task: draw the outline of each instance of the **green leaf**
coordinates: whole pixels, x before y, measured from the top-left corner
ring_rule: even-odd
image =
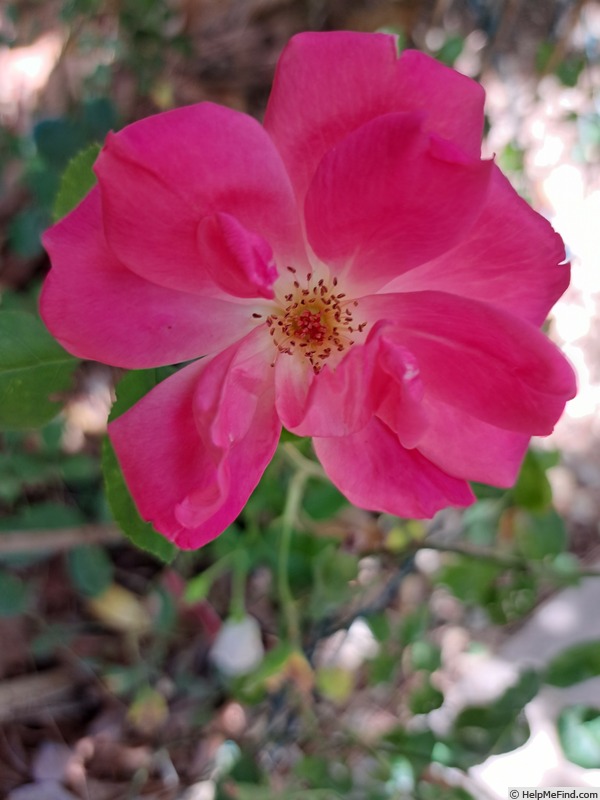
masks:
[[[176,547],[154,529],[152,525],[141,518],[124,480],[115,452],[109,440],[105,438],[102,449],[102,466],[108,503],[115,520],[127,537],[138,547],[149,552],[159,559],[167,563],[173,560],[177,551]]]
[[[495,592],[494,583],[503,571],[503,567],[491,561],[486,561],[465,555],[455,558],[453,562],[444,567],[436,578],[437,582],[446,585],[455,596],[467,604],[486,606],[494,596]]]
[[[400,660],[397,654],[381,652],[372,659],[369,660],[366,666],[369,685],[376,685],[382,683],[390,683],[394,680],[396,675],[400,668]]]
[[[109,440],[105,439],[102,450],[102,468],[108,502],[114,518],[123,531],[136,546],[149,552],[162,561],[169,562],[174,558],[177,548],[154,529],[152,525],[141,518],[127,487],[114,450]],[[131,371],[122,379],[117,388],[117,399],[110,414],[110,421],[121,415],[163,379],[173,372],[170,368]]]
[[[68,506],[53,502],[41,502],[34,505],[23,505],[16,514],[0,519],[0,536],[2,531],[25,530],[33,530],[40,529],[40,531],[62,528],[75,527],[85,524],[85,518],[80,510],[73,506]],[[45,535],[41,531],[40,536]],[[39,546],[36,550],[42,550]]]
[[[291,658],[295,656],[296,652],[293,646],[286,642],[281,642],[266,653],[256,670],[240,679],[239,690],[245,702],[254,703],[261,699],[266,692],[269,684],[278,683],[278,678],[285,673],[286,668]]]
[[[581,565],[579,560],[575,554],[564,552],[559,554],[548,564],[549,570],[549,575],[557,585],[562,586],[577,585],[581,579]]]
[[[510,751],[522,745],[529,738],[529,728],[522,712],[524,707],[538,692],[540,683],[539,676],[533,670],[522,673],[517,683],[489,706],[471,706],[462,710],[455,721],[451,739],[454,743],[475,755],[474,763],[479,763],[484,757]]]
[[[411,644],[425,636],[430,622],[430,613],[426,604],[423,604],[414,611],[405,615],[402,620],[399,635],[400,641],[405,645]]]
[[[317,520],[327,519],[335,515],[343,506],[347,505],[348,501],[331,483],[320,480],[312,479],[308,481],[303,502],[303,507],[310,517]]]
[[[517,512],[515,523],[516,542],[520,551],[527,559],[536,560],[557,556],[564,551],[567,543],[567,535],[564,521],[553,508],[543,513],[535,513]]]
[[[93,166],[102,147],[98,144],[92,144],[77,154],[69,163],[62,176],[59,188],[53,208],[53,216],[55,220],[59,220],[75,208],[96,183],[96,177],[92,170]]]
[[[118,122],[116,109],[113,103],[109,98],[103,97],[98,97],[84,102],[83,106],[81,119],[84,132],[88,141],[103,141],[108,132],[116,128]]]
[[[503,171],[521,172],[522,173],[524,169],[524,152],[515,141],[513,141],[508,143],[504,149],[500,154],[498,159],[499,164]]]
[[[449,66],[453,66],[456,60],[460,55],[464,48],[464,39],[460,36],[449,36],[440,49],[436,51],[435,55],[436,59]]]
[[[572,685],[600,675],[600,641],[594,640],[574,645],[562,651],[549,663],[543,676],[544,682],[557,687],[567,687]]]
[[[579,705],[562,710],[557,722],[558,734],[565,756],[572,762],[586,769],[600,769],[600,710]]]
[[[505,506],[496,499],[489,498],[479,501],[465,510],[463,518],[463,522],[466,538],[479,546],[488,547],[496,544],[499,522],[504,507]]]
[[[413,714],[426,714],[440,707],[444,700],[444,695],[430,683],[428,682],[412,691],[409,698],[409,708]]]
[[[542,511],[548,508],[552,500],[552,490],[545,472],[546,468],[542,455],[530,449],[526,454],[516,483],[513,490],[513,498],[516,505],[532,511]]]
[[[62,168],[48,165],[42,158],[34,157],[25,165],[24,181],[34,201],[32,207],[42,211],[46,226],[48,223],[48,215],[59,187]]]
[[[26,259],[34,258],[42,254],[41,236],[48,223],[47,216],[40,208],[28,208],[14,216],[8,227],[8,238],[11,251],[20,257]]]
[[[371,631],[378,642],[385,642],[390,638],[391,632],[389,617],[386,613],[383,612],[370,614],[364,618]]]
[[[37,150],[46,163],[61,168],[67,164],[71,156],[79,150],[85,143],[85,134],[81,126],[72,120],[62,117],[40,121],[34,128],[33,135]]]
[[[423,670],[432,672],[440,668],[441,664],[441,650],[439,646],[424,640],[420,640],[413,643],[410,648],[411,665],[414,670]]]
[[[8,428],[37,427],[54,417],[60,409],[60,403],[54,398],[69,389],[72,373],[79,362],[63,350],[51,336],[40,321],[32,315],[16,311],[2,311],[0,315],[0,427]]]
[[[326,548],[315,558],[313,566],[313,590],[310,599],[309,610],[313,619],[319,619],[332,612],[346,601],[352,592],[350,582],[355,580],[358,568],[358,558],[352,554],[341,551],[332,544]]]
[[[478,500],[486,500],[501,499],[506,495],[507,491],[503,489],[476,482],[471,482],[471,487],[475,495]]]
[[[114,572],[112,563],[106,552],[102,547],[95,545],[89,545],[76,548],[69,552],[67,561],[69,574],[74,586],[84,595],[90,597],[96,597],[106,590],[112,582]]]
[[[563,85],[572,88],[576,86],[579,80],[581,74],[585,68],[586,62],[584,56],[572,56],[560,61],[556,68],[555,73]]]
[[[16,616],[24,611],[26,607],[28,598],[26,584],[18,577],[8,572],[0,571],[0,617]]]
[[[416,775],[420,776],[423,771],[427,768],[432,761],[433,752],[438,740],[430,730],[414,731],[408,731],[403,728],[397,728],[385,736],[383,741],[389,745],[399,754],[405,757],[410,763]]]
[[[527,571],[514,569],[516,570],[505,571],[501,578],[495,582],[487,602],[485,609],[494,624],[503,625],[520,618],[531,610],[535,604],[537,593],[537,582],[535,576]]]
[[[545,71],[549,63],[555,48],[555,46],[552,42],[544,41],[538,46],[535,59],[536,69],[540,75]]]
[[[284,443],[289,442],[295,444],[303,441],[305,437],[300,437],[296,435],[284,428],[282,428],[280,436],[280,443]]]

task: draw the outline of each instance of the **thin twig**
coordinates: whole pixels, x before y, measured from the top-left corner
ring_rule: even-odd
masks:
[[[348,630],[355,620],[362,617],[367,617],[382,612],[390,606],[396,598],[401,585],[405,579],[414,570],[414,555],[410,555],[400,565],[391,576],[378,595],[370,603],[360,606],[349,615],[343,618],[332,615],[324,618],[316,625],[305,651],[306,658],[311,662],[317,645],[320,640],[328,637],[339,630]]]
[[[496,552],[489,549],[467,545],[463,546],[437,543],[432,542],[426,539],[420,544],[418,549],[429,549],[459,555],[473,559],[490,561],[507,568],[511,568],[529,570],[538,563],[532,559],[528,559],[514,555]],[[585,569],[574,573],[574,577],[582,578],[589,577],[600,577],[600,571],[592,569]]]
[[[64,529],[46,529],[0,532],[0,557],[36,552],[45,552],[54,553],[67,551],[79,546],[94,544],[115,544],[123,541],[123,536],[117,527],[112,524],[96,524]]]

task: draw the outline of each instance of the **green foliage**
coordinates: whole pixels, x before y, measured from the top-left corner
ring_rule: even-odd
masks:
[[[23,580],[16,575],[0,569],[0,617],[6,617],[19,615],[25,611],[28,603],[28,592],[27,587]]]
[[[541,680],[535,671],[525,671],[520,677],[517,683],[489,706],[473,706],[463,709],[455,720],[451,738],[463,751],[467,762],[477,763],[490,755],[498,754],[512,750],[522,745],[529,736],[529,728],[523,713],[524,706],[537,694]]]
[[[42,209],[35,207],[25,209],[14,216],[9,225],[8,232],[8,239],[11,251],[25,260],[41,254],[40,238],[47,225],[47,216]]]
[[[100,145],[93,144],[77,154],[69,163],[62,176],[59,188],[53,208],[53,216],[55,220],[61,219],[73,209],[96,183],[96,178],[92,170],[94,164],[100,151]]]
[[[67,561],[69,574],[74,585],[84,596],[93,597],[100,595],[113,581],[113,565],[104,548],[92,545],[88,545],[76,548],[69,552]]]
[[[178,549],[154,529],[150,523],[144,521],[139,514],[127,487],[115,453],[110,441],[106,439],[103,444],[102,455],[102,469],[108,502],[115,520],[135,545],[149,552],[160,560],[170,562],[174,557]],[[162,368],[146,370],[134,371],[127,374],[120,383],[117,390],[117,399],[110,414],[110,420],[116,419],[162,380],[172,373],[171,369]]]
[[[257,702],[265,696],[270,686],[278,686],[285,680],[286,670],[291,658],[296,657],[296,651],[290,643],[283,641],[268,651],[260,664],[254,671],[239,680],[238,689],[240,697],[251,704]]]
[[[314,561],[313,570],[313,583],[310,600],[310,612],[314,619],[318,619],[330,613],[347,600],[351,593],[350,581],[355,580],[358,569],[358,558],[352,554],[341,552],[334,545],[330,545],[321,551]]]
[[[430,681],[426,681],[425,683],[411,692],[409,699],[409,705],[410,711],[414,714],[426,714],[440,707],[444,700],[444,694],[432,685]]]
[[[55,420],[33,435],[30,431],[5,431],[2,437],[3,448],[0,452],[0,501],[12,506],[25,491],[33,489],[42,490],[44,486],[51,485],[57,486],[63,481],[73,487],[82,488],[95,482],[99,475],[99,466],[96,459],[84,453],[68,454],[63,452],[60,446],[62,427],[59,420]],[[35,513],[37,505],[23,509],[28,513]]]
[[[16,214],[9,224],[8,238],[11,251],[23,258],[32,258],[42,254],[40,239],[41,235],[51,222],[70,210],[93,184],[93,176],[85,169],[86,163],[83,159],[79,166],[72,171],[66,165],[83,150],[89,160],[91,151],[85,150],[92,142],[102,141],[108,132],[116,127],[117,119],[114,104],[108,98],[96,98],[82,103],[72,114],[39,121],[33,128],[31,139],[20,140],[21,154],[24,158],[24,181],[32,200],[29,206]],[[61,176],[66,167],[67,173],[62,197],[54,208],[56,195],[61,185]]]
[[[305,757],[295,765],[294,772],[296,776],[312,789],[330,790],[337,792],[343,797],[352,789],[352,778],[349,770],[345,765],[337,764],[332,764],[331,760],[317,755]]]
[[[420,640],[414,642],[410,648],[410,653],[411,665],[414,670],[423,670],[428,672],[432,672],[438,669],[441,665],[441,651],[439,646],[424,640]]]
[[[35,427],[45,423],[57,414],[60,408],[58,397],[69,388],[74,370],[78,362],[64,350],[50,335],[40,321],[30,314],[14,311],[1,311],[0,316],[0,427],[7,428]]]
[[[434,749],[438,741],[435,735],[429,730],[409,731],[404,728],[398,728],[383,737],[383,743],[393,752],[406,758],[410,764],[415,776],[419,778],[433,760]]]
[[[0,531],[37,530],[49,530],[63,528],[77,527],[84,523],[85,519],[80,510],[73,506],[68,506],[57,502],[45,501],[30,506],[26,505],[19,509],[14,515],[8,516],[0,520]],[[29,557],[25,554],[19,558]]]
[[[582,705],[576,705],[563,710],[558,718],[557,725],[560,742],[565,755],[572,762],[586,769],[600,769],[600,709],[587,707]]]
[[[326,519],[332,517],[344,506],[348,504],[346,499],[331,483],[321,480],[315,480],[308,481],[303,507],[310,517],[317,520]]]
[[[558,555],[563,552],[567,542],[567,538],[564,521],[554,509],[549,509],[545,512],[533,513],[521,513],[516,516],[515,523],[515,532],[517,548],[526,559],[539,560]]]
[[[483,499],[466,509],[463,519],[465,538],[478,546],[489,547],[493,546],[496,541],[500,519],[505,504],[501,500],[494,498]]]
[[[558,463],[558,453],[544,453],[529,449],[526,454],[516,483],[512,493],[515,505],[531,511],[538,512],[546,510],[552,502],[552,492],[550,484],[546,476],[546,470]]]
[[[127,487],[113,449],[108,439],[103,442],[102,455],[102,466],[108,503],[114,518],[128,538],[138,547],[147,551],[162,561],[168,562],[172,560],[177,552],[177,548],[155,530],[150,523],[144,521],[139,514]]]
[[[492,561],[479,559],[467,556],[458,556],[454,561],[443,568],[437,579],[442,584],[446,586],[458,598],[468,605],[486,606],[495,599],[495,582],[504,571],[501,565]]]
[[[242,551],[234,551],[229,555],[227,555],[213,563],[199,574],[191,578],[188,582],[184,594],[184,598],[187,603],[196,603],[206,598],[215,580],[220,577],[223,573],[229,569],[234,560],[236,552],[244,552]]]
[[[586,65],[586,60],[584,55],[579,53],[571,53],[558,59],[555,58],[556,44],[549,42],[543,42],[538,48],[536,55],[536,68],[540,74],[546,73],[551,65],[554,72],[564,86],[571,88],[576,86],[583,71]]]
[[[515,141],[509,142],[499,155],[498,160],[499,165],[502,170],[515,173],[522,173],[524,168],[524,152]]]
[[[117,118],[115,108],[111,101],[105,98],[98,98],[83,103],[72,117],[57,117],[40,121],[33,129],[33,137],[37,153],[46,165],[61,171],[65,169],[72,158],[90,143],[104,139],[107,133],[117,125]]]
[[[442,45],[434,54],[437,59],[448,66],[454,66],[455,62],[462,52],[464,48],[464,38],[461,36],[448,36]]]
[[[600,675],[600,641],[593,640],[574,645],[566,649],[552,659],[544,672],[544,681],[551,685],[564,688]]]
[[[445,700],[432,673],[442,669],[442,652],[437,644],[440,620],[430,611],[426,587],[419,608],[407,613],[403,595],[397,604],[376,586],[364,587],[357,579],[359,562],[366,554],[357,536],[346,542],[323,535],[324,525],[312,525],[336,516],[348,502],[329,482],[308,477],[284,568],[301,628],[298,638],[288,634],[279,587],[281,520],[295,467],[280,455],[273,460],[238,521],[199,554],[181,554],[174,569],[152,564],[142,578],[149,583],[144,604],[152,615],[151,644],[136,663],[102,665],[99,673],[108,690],[128,698],[170,670],[166,684],[174,684],[178,701],[203,699],[202,708],[190,711],[190,719],[207,722],[216,700],[262,703],[273,752],[294,740],[296,761],[286,771],[287,788],[274,792],[257,753],[242,755],[218,777],[217,800],[324,800],[357,795],[351,763],[363,748],[358,735],[333,727],[332,703],[348,702],[357,686],[366,698],[376,683],[375,697],[399,697],[405,727],[363,749],[375,762],[363,795],[375,800],[409,796],[415,800],[470,800],[467,791],[433,782],[432,762],[462,768],[521,744],[529,734],[521,709],[538,691],[539,676],[528,672],[495,703],[461,711],[447,741],[428,730],[425,716]],[[519,618],[533,607],[541,591],[576,581],[581,571],[578,559],[568,551],[565,525],[552,506],[551,488],[546,472],[556,455],[529,451],[516,484],[510,491],[475,484],[478,502],[464,513],[462,538],[473,554],[443,556],[443,570],[433,583],[445,585],[462,602],[483,612],[491,622],[502,624]],[[12,253],[27,259],[41,255],[39,236],[49,222],[70,212],[95,183],[93,165],[105,134],[117,124],[114,106],[107,99],[84,102],[69,115],[39,121],[29,139],[0,132],[9,159],[22,158],[24,183],[32,202],[9,223],[8,245]],[[59,449],[60,428],[51,425],[39,434],[4,432],[0,457],[0,531],[78,526],[105,513],[92,442],[86,452],[67,457]],[[35,291],[3,294],[0,316],[0,427],[27,427],[43,423],[55,414],[77,363],[50,341],[35,317],[21,312],[35,309]],[[183,665],[181,654],[164,664],[170,643],[183,635],[178,623],[205,609],[222,618],[230,613],[228,591],[238,577],[237,603],[259,606],[267,655],[252,674],[230,681],[197,675],[197,660]],[[116,68],[103,66],[105,76],[125,70],[137,80],[137,94],[149,93],[157,105],[167,107],[172,101],[170,82],[156,82],[166,41],[184,47],[184,38],[172,33],[172,10],[150,0],[124,0],[113,13],[120,29],[114,45]],[[106,491],[114,517],[135,545],[168,562],[178,551],[138,515],[109,441],[104,442],[102,460]],[[379,645],[379,654],[352,673],[338,666],[319,666],[318,649],[331,633],[340,633],[357,614],[365,617]],[[35,571],[47,554],[37,547],[35,554],[4,556],[0,577],[0,616],[29,612],[36,597],[27,585],[39,586]],[[557,724],[566,756],[585,767],[600,766],[600,711],[578,706],[564,711]],[[70,586],[87,598],[98,597],[113,581],[115,567],[105,548],[83,545],[57,561],[66,566]],[[391,531],[379,523],[388,536],[382,549],[368,555],[376,561],[384,583],[420,546],[427,547],[428,522],[396,521]],[[600,674],[599,642],[586,642],[557,655],[542,677],[554,686],[567,686]],[[111,418],[117,417],[171,373],[167,369],[132,372],[122,380]],[[61,625],[48,625],[31,643],[31,657],[47,660],[80,632]],[[100,0],[65,0],[60,13],[76,37],[82,19],[107,12]],[[598,121],[578,119],[582,152],[591,161],[600,144]],[[522,176],[526,155],[516,137],[499,156],[501,167]],[[584,59],[573,54],[553,68],[565,86],[578,83]],[[447,36],[434,55],[445,64],[453,65],[465,46],[461,36]],[[306,441],[284,431],[281,438],[310,459]],[[555,46],[547,43],[537,56],[540,70],[550,65]],[[444,538],[444,529],[435,544],[460,549],[464,541]],[[185,586],[183,600],[169,582],[175,568],[183,573],[174,583]],[[326,735],[313,736],[323,718],[331,724]],[[128,551],[120,547],[114,555],[120,570]],[[25,357],[15,367],[6,354]],[[83,502],[80,492],[89,491],[93,499]]]
[[[65,169],[71,155],[81,149],[85,143],[82,129],[73,120],[61,117],[61,118],[43,120],[34,127],[33,136],[36,147],[38,153],[45,162],[60,169]]]

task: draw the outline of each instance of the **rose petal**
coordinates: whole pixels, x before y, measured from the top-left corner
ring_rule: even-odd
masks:
[[[296,210],[289,180],[279,155],[262,127],[254,119],[235,111],[208,103],[203,103],[152,116],[135,123],[108,138],[95,166],[101,188],[107,240],[117,256],[133,271],[159,284],[186,291],[220,294],[206,265],[208,255],[198,249],[197,228],[203,218],[219,211],[231,215],[247,230],[267,240],[278,258],[287,264],[302,253]]]
[[[444,471],[457,477],[501,487],[510,487],[515,483],[530,437],[524,434],[499,429],[442,402],[432,399],[424,403],[428,413],[429,424],[418,444],[419,450]]]
[[[466,482],[446,474],[416,450],[408,450],[401,445],[397,437],[380,419],[373,418],[370,423],[356,433],[344,437],[318,438],[314,440],[315,452],[328,476],[341,492],[354,504],[362,508],[389,513],[408,518],[430,518],[440,509],[449,505],[465,506],[473,502],[474,496]]]
[[[264,123],[282,155],[292,179],[300,204],[322,157],[349,133],[379,115],[400,111],[419,111],[426,115],[425,128],[455,142],[474,155],[479,154],[483,121],[484,90],[475,82],[421,53],[406,50],[398,60],[395,38],[388,35],[351,32],[330,32],[326,33],[302,33],[292,38],[280,57]]]
[[[326,362],[320,372],[312,378],[309,388],[303,392],[295,390],[283,394],[284,401],[278,401],[278,410],[286,427],[297,435],[322,437],[345,436],[363,428],[376,413],[388,423],[404,443],[414,444],[420,437],[427,421],[420,406],[423,393],[414,356],[385,337],[385,325],[375,325],[364,343],[353,346],[338,365],[332,367]]]
[[[339,364],[333,368],[325,364],[321,372],[313,377],[308,390],[303,393],[304,402],[300,403],[299,394],[295,391],[291,407],[296,410],[295,418],[290,408],[290,393],[284,391],[278,403],[278,410],[286,428],[299,436],[344,436],[365,426],[375,412],[379,399],[375,378],[377,373],[377,343],[372,347],[360,345],[352,348]],[[297,363],[301,356],[295,354],[289,358]]]
[[[473,300],[439,292],[430,291],[399,294],[382,294],[360,299],[361,311],[372,319],[385,319],[395,323],[392,335],[397,342],[411,351],[417,359],[426,393],[492,425],[529,435],[550,433],[563,410],[567,400],[574,396],[576,388],[573,370],[558,348],[532,325],[492,306]]]
[[[484,111],[485,93],[483,87],[477,82],[421,52],[414,50],[406,50],[401,54],[398,64],[398,78],[397,91],[407,110],[424,112],[426,116],[425,129],[456,143],[466,152],[476,158],[480,154],[484,123]]]
[[[256,325],[251,306],[175,291],[146,281],[123,266],[109,249],[103,233],[99,191],[95,188],[72,213],[44,234],[44,244],[49,253],[53,267],[44,285],[40,302],[41,315],[49,329],[68,351],[79,357],[128,368],[146,368],[185,361],[223,348],[242,337]]]
[[[109,432],[126,481],[142,517],[152,523],[158,531],[184,549],[199,548],[217,536],[237,517],[257,484],[277,445],[281,426],[275,414],[273,374],[269,367],[271,344],[266,339],[264,330],[260,329],[217,356],[194,363],[160,384],[128,411],[109,425]]]
[[[381,390],[377,416],[391,428],[405,447],[413,448],[420,442],[429,425],[429,418],[423,405],[424,389],[417,360],[412,353],[386,336],[385,330],[381,340],[379,361]]]
[[[198,229],[199,250],[207,256],[207,269],[214,281],[228,294],[237,297],[248,298],[260,296],[271,300],[274,296],[272,285],[278,276],[271,248],[263,238],[249,232],[231,215],[222,212],[203,218]]]
[[[305,211],[308,238],[316,254],[327,263],[353,294],[376,290],[400,274],[432,259],[452,248],[465,236],[479,215],[488,189],[491,162],[469,159],[456,148],[441,140],[432,140],[423,132],[420,118],[414,115],[388,114],[369,122],[348,136],[322,159],[307,194]]]
[[[274,360],[277,413],[284,427],[291,431],[299,425],[305,413],[307,399],[310,388],[316,376],[308,360],[284,353],[275,354]]]
[[[540,326],[551,308],[568,286],[570,274],[569,264],[564,264],[565,250],[561,238],[544,218],[533,210],[514,190],[498,168],[494,166],[487,201],[479,218],[464,241],[438,258],[398,277],[385,287],[385,291],[394,292],[433,289],[471,297],[491,304]]]

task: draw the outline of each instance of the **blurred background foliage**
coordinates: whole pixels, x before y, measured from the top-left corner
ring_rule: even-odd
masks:
[[[477,503],[462,514],[449,510],[426,523],[357,511],[324,479],[305,440],[285,441],[238,521],[224,535],[198,553],[178,553],[136,515],[103,432],[116,385],[118,415],[166,375],[160,369],[128,374],[72,358],[52,341],[37,318],[37,295],[48,264],[39,240],[44,228],[69,210],[93,182],[91,166],[106,133],[142,116],[186,103],[211,100],[262,116],[278,54],[289,37],[300,30],[352,29],[394,31],[403,47],[417,47],[483,81],[517,99],[488,121],[488,144],[502,143],[496,158],[526,198],[534,194],[528,163],[527,115],[553,90],[576,92],[588,102],[567,106],[559,121],[569,127],[570,157],[590,172],[598,167],[600,132],[597,86],[598,22],[592,4],[576,0],[294,0],[56,0],[20,0],[0,8],[0,632],[0,794],[12,798],[186,798],[190,800],[468,799],[484,796],[468,772],[471,766],[526,743],[530,732],[523,708],[545,687],[569,687],[600,675],[600,641],[590,640],[565,648],[542,667],[521,669],[485,703],[451,701],[460,657],[494,649],[550,595],[596,574],[597,526],[556,510],[550,476],[562,459],[557,450],[530,449],[515,487],[507,491],[476,485]],[[587,769],[600,769],[600,697],[593,702],[566,707],[554,720],[565,759]],[[130,544],[113,522],[125,522]]]

